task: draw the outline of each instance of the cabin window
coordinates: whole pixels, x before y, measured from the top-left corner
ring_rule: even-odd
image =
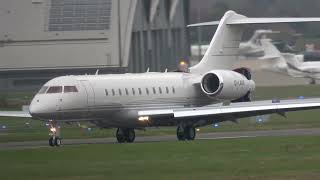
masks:
[[[169,89],[170,88],[166,87],[166,93],[169,94]]]
[[[175,93],[175,87],[172,87],[172,91],[174,95]]]
[[[125,89],[126,95],[129,95],[128,89],[126,87]]]
[[[62,93],[62,86],[52,86],[48,89],[47,93]]]
[[[115,96],[115,92],[113,88],[112,91],[112,95]]]
[[[64,93],[78,92],[78,91],[76,87],[77,86],[64,86]]]
[[[143,94],[142,93],[141,88],[138,88],[139,95]]]
[[[148,96],[149,92],[149,89],[147,87],[146,89],[146,93]]]
[[[105,91],[106,96],[108,96],[108,90],[106,88]]]
[[[133,87],[132,90],[133,95],[135,95],[135,89]]]
[[[121,89],[118,90],[120,97],[122,94],[122,93]]]
[[[153,94],[156,94],[156,90],[154,86],[153,89]]]
[[[43,94],[47,91],[48,87],[49,86],[44,86],[39,90],[38,94]]]
[[[159,89],[159,93],[162,94],[162,90],[160,86]]]

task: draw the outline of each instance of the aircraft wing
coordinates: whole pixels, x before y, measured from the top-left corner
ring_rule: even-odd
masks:
[[[276,113],[285,116],[285,112],[305,110],[316,109],[320,108],[320,98],[314,98],[310,99],[283,100],[258,101],[238,103],[233,103],[229,105],[225,106],[207,106],[195,108],[170,109],[160,110],[154,110],[140,111],[138,112],[139,118],[143,118],[140,120],[148,119],[158,121],[162,119],[168,119],[181,121],[186,120],[216,120],[220,121],[233,120],[240,118],[250,117],[254,116],[261,115]]]
[[[0,117],[17,117],[26,118],[30,118],[32,117],[28,111],[0,111]]]

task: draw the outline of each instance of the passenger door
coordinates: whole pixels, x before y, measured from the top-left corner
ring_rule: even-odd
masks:
[[[94,90],[90,82],[86,80],[82,80],[80,81],[82,85],[85,89],[87,96],[87,106],[89,110],[91,106],[94,106],[95,102],[94,103],[95,99],[95,95]]]

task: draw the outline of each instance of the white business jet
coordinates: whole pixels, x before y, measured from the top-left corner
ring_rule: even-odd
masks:
[[[227,11],[220,22],[203,23],[190,26],[219,25],[208,49],[200,63],[188,69],[188,72],[174,72],[154,73],[150,72],[137,74],[68,76],[54,78],[45,84],[35,96],[30,105],[29,112],[1,112],[0,116],[28,117],[41,120],[50,120],[52,127],[49,142],[50,146],[60,146],[61,140],[57,132],[56,124],[64,122],[75,122],[88,121],[102,128],[117,128],[116,137],[119,142],[133,142],[135,138],[135,129],[156,126],[177,126],[177,140],[194,140],[196,135],[195,128],[224,121],[235,121],[240,118],[275,113],[282,115],[289,111],[293,111],[320,108],[320,99],[249,102],[251,93],[255,88],[255,83],[251,78],[250,71],[245,68],[237,68],[232,71],[232,65],[237,59],[239,45],[244,28],[249,24],[281,23],[296,22],[319,22],[320,18],[248,18],[233,11]]]

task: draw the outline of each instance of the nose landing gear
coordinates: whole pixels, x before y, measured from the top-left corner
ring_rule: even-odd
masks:
[[[55,122],[51,121],[50,122],[50,127],[49,132],[50,130],[49,134],[50,138],[49,139],[49,146],[53,147],[56,146],[57,146],[57,147],[61,145],[60,130],[61,129],[57,127]]]
[[[116,134],[117,141],[120,143],[124,143],[126,142],[130,143],[134,142],[135,138],[135,133],[134,129],[130,128],[118,128]]]

